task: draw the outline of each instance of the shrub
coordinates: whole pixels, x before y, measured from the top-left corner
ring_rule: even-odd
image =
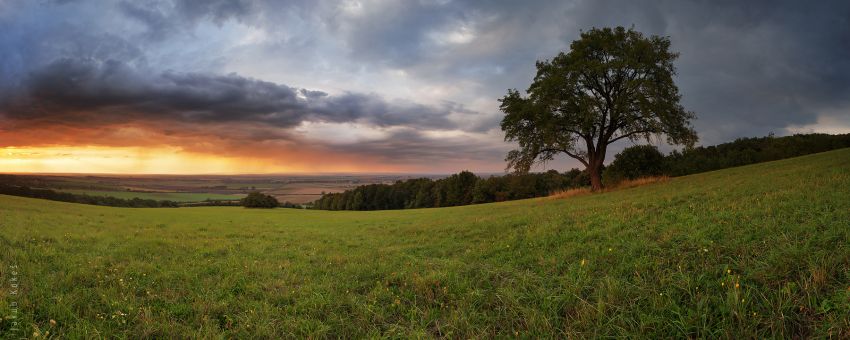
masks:
[[[263,194],[260,192],[255,191],[250,193],[244,198],[240,200],[242,206],[249,208],[274,208],[279,206],[277,199],[272,196]]]
[[[288,201],[286,201],[282,203],[281,202],[279,206],[283,208],[290,208],[297,209],[301,209],[301,206],[298,204],[293,203]]]
[[[625,149],[616,155],[614,160],[605,170],[603,174],[603,181],[606,186],[615,185],[624,180],[633,180],[637,178],[659,176],[664,174],[665,157],[655,146],[649,145],[636,145]]]

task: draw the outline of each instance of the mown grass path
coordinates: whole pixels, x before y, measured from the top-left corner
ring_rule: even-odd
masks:
[[[0,277],[8,289],[14,265],[21,288],[16,296],[7,289],[0,292],[0,315],[10,316],[12,302],[19,306],[20,335],[28,337],[60,335],[67,338],[222,337],[488,337],[495,336],[550,337],[791,337],[795,336],[850,337],[850,148],[831,152],[672,179],[667,182],[613,192],[558,200],[547,198],[450,208],[376,212],[276,210],[248,210],[236,207],[160,209],[111,208],[0,196]],[[0,329],[8,333],[14,319],[3,318]]]

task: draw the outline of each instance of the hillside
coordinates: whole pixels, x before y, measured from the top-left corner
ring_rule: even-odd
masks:
[[[10,302],[18,303],[26,336],[59,334],[69,337],[305,337],[422,336],[427,337],[552,336],[733,337],[850,336],[850,148],[824,153],[677,178],[667,182],[607,193],[556,200],[546,198],[449,208],[365,212],[280,209],[259,211],[233,207],[142,209],[98,207],[0,195],[0,257],[3,283],[13,278],[8,266],[17,265],[21,289],[17,297],[3,289],[0,313],[10,315]],[[9,330],[12,320],[3,319],[0,329]]]

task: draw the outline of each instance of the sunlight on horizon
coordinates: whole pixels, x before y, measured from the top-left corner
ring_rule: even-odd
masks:
[[[226,174],[249,173],[280,173],[301,171],[301,169],[292,168],[261,159],[218,156],[188,152],[176,147],[158,147],[154,148],[134,147],[61,146],[53,147],[8,147],[0,148],[0,169],[7,173],[105,173],[128,174]]]

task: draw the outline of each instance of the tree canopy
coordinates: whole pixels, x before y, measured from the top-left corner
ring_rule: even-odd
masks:
[[[673,62],[679,55],[670,51],[670,38],[655,36],[647,37],[634,29],[612,28],[593,29],[582,33],[580,38],[572,43],[568,52],[562,52],[553,59],[536,62],[537,74],[524,97],[515,89],[510,89],[501,100],[500,108],[505,114],[501,124],[506,141],[518,142],[519,148],[509,152],[506,158],[509,167],[518,172],[527,172],[534,164],[551,160],[557,155],[563,153],[581,162],[588,170],[594,191],[602,187],[601,170],[609,144],[625,139],[638,140],[664,136],[668,143],[692,146],[698,138],[690,123],[696,114],[685,110],[679,102],[681,97],[673,79],[676,73]]]
[[[249,208],[274,208],[280,205],[279,201],[275,197],[268,195],[255,191],[250,193],[245,197],[241,199],[241,203],[244,207]]]

